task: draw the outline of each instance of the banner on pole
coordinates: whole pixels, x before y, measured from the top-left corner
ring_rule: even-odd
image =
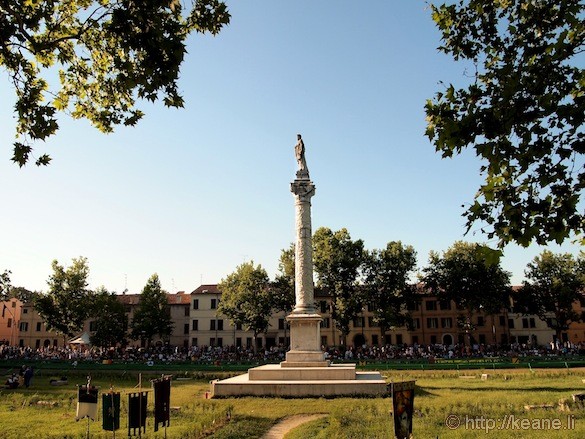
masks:
[[[78,399],[76,417],[76,421],[88,417],[92,420],[96,420],[98,412],[98,391],[97,387],[84,385],[78,387]]]
[[[409,439],[412,435],[412,422],[414,407],[415,385],[415,381],[392,383],[392,393],[393,413],[395,437],[398,439]]]
[[[141,430],[145,433],[146,431],[147,398],[148,394],[145,390],[142,392],[128,393],[128,436],[139,434],[140,436]]]
[[[102,410],[103,426],[103,430],[112,431],[118,430],[120,427],[120,392],[110,392],[102,394]]]
[[[154,390],[154,418],[155,416],[154,425],[154,432],[158,431],[160,422],[165,427],[170,426],[170,398],[171,380],[169,376],[164,378],[155,380],[152,382]]]

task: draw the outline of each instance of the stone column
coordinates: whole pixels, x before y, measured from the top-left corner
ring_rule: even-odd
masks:
[[[291,191],[294,195],[295,199],[296,223],[295,266],[295,307],[293,313],[298,314],[315,314],[314,297],[312,243],[311,210],[311,204],[310,200],[315,193],[315,185],[308,179],[297,179],[291,183]]]
[[[291,350],[286,353],[286,361],[281,363],[281,367],[314,367],[327,366],[328,364],[321,349],[320,324],[322,320],[315,307],[313,277],[313,261],[311,215],[311,199],[315,192],[315,187],[309,176],[304,159],[304,146],[299,134],[299,143],[302,147],[302,154],[297,154],[301,157],[299,161],[300,169],[297,173],[296,178],[291,184],[291,190],[295,199],[296,233],[295,258],[295,309],[286,317],[290,325]]]

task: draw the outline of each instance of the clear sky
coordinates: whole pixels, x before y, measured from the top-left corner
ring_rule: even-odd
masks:
[[[155,271],[168,292],[192,291],[201,283],[217,283],[243,261],[262,263],[272,277],[276,273],[280,251],[295,239],[293,198],[289,188],[297,167],[293,151],[297,133],[303,134],[309,171],[317,189],[312,202],[313,231],[324,225],[334,230],[346,227],[354,239],[363,238],[368,249],[381,248],[394,239],[413,246],[417,250],[419,270],[427,263],[429,250],[444,251],[457,240],[486,242],[481,233],[464,235],[463,205],[471,202],[480,183],[479,162],[471,151],[453,159],[443,161],[425,136],[424,103],[441,89],[440,81],[458,83],[466,81],[466,66],[436,51],[441,41],[424,0],[320,1],[227,0],[233,22],[216,37],[195,35],[190,39],[180,81],[186,104],[183,110],[167,109],[161,103],[141,105],[147,115],[135,128],[119,128],[114,134],[104,135],[85,122],[62,118],[60,132],[46,144],[37,144],[37,153],[48,152],[54,161],[47,167],[28,166],[21,169],[10,161],[14,136],[13,93],[4,71],[0,73],[0,175],[2,189],[0,223],[0,271],[11,269],[13,285],[44,291],[53,258],[68,266],[74,257],[84,256],[89,259],[91,287],[104,286],[112,291],[138,293]],[[502,266],[513,273],[513,284],[521,283],[525,267],[543,248],[507,246]],[[579,254],[577,245],[549,246],[552,251]]]

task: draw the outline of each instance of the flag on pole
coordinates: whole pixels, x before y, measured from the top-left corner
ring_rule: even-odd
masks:
[[[110,392],[102,395],[102,407],[103,429],[109,431],[114,431],[120,428],[120,392]]]
[[[170,422],[170,398],[171,380],[169,376],[164,378],[153,381],[154,395],[154,418],[155,416],[154,425],[154,432],[158,431],[160,422],[165,427],[169,426]]]
[[[96,421],[98,410],[98,391],[97,387],[84,385],[78,387],[78,399],[76,417],[76,421],[88,417],[92,420]]]

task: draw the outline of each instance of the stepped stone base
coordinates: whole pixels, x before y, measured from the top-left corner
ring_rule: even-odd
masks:
[[[250,369],[248,373],[223,380],[215,380],[211,382],[211,397],[261,396],[282,397],[313,397],[364,396],[377,397],[386,394],[386,382],[379,372],[357,372],[354,365],[336,365],[321,367],[281,367],[281,365],[270,364]]]

